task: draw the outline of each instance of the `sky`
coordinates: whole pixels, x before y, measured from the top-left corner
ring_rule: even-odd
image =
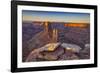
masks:
[[[66,22],[79,23],[90,23],[90,14],[88,13],[82,13],[68,12],[58,12],[44,11],[34,11],[26,10],[22,10],[22,20],[25,21],[45,21],[58,22]]]

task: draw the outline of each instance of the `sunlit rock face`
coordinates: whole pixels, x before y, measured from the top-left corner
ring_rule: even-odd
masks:
[[[85,59],[89,59],[89,44],[86,44],[85,47],[84,51],[81,47],[80,49],[80,46],[74,44],[62,43],[51,43],[47,44],[44,46],[38,49],[33,50],[29,55],[26,60],[27,62],[36,61],[49,61],[64,60],[74,60]],[[52,45],[55,47],[52,47],[52,50],[48,49],[51,48],[51,44]]]
[[[74,44],[70,44],[64,43],[60,45],[65,48],[67,50],[71,50],[73,52],[79,52],[82,48],[79,46]]]

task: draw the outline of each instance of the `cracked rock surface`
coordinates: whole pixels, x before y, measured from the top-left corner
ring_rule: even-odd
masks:
[[[44,46],[45,49],[44,50],[41,50],[41,48],[37,49],[32,51],[29,55],[26,60],[26,62],[37,61],[50,61],[65,60],[74,60],[85,59],[89,59],[90,55],[88,54],[90,54],[89,45],[85,45],[85,49],[84,50],[79,47],[79,46],[71,44],[66,44],[66,48],[62,46],[64,45],[61,44],[56,45],[56,48],[52,51],[46,50],[46,47]],[[67,47],[71,48],[72,49],[67,49]],[[74,46],[76,46],[76,50],[75,47]],[[72,47],[74,47],[74,51],[73,48]],[[65,46],[65,43],[64,44]],[[42,48],[43,49],[43,46]]]

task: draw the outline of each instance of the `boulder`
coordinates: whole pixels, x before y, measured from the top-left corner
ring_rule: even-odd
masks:
[[[72,50],[70,51],[78,53],[82,48],[79,46],[74,44],[62,43],[61,46],[67,50]]]

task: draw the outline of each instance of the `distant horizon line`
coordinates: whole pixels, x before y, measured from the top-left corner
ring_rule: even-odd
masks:
[[[87,22],[69,22],[57,21],[21,21],[24,22],[54,22],[65,23],[78,23],[87,24],[91,24]]]

